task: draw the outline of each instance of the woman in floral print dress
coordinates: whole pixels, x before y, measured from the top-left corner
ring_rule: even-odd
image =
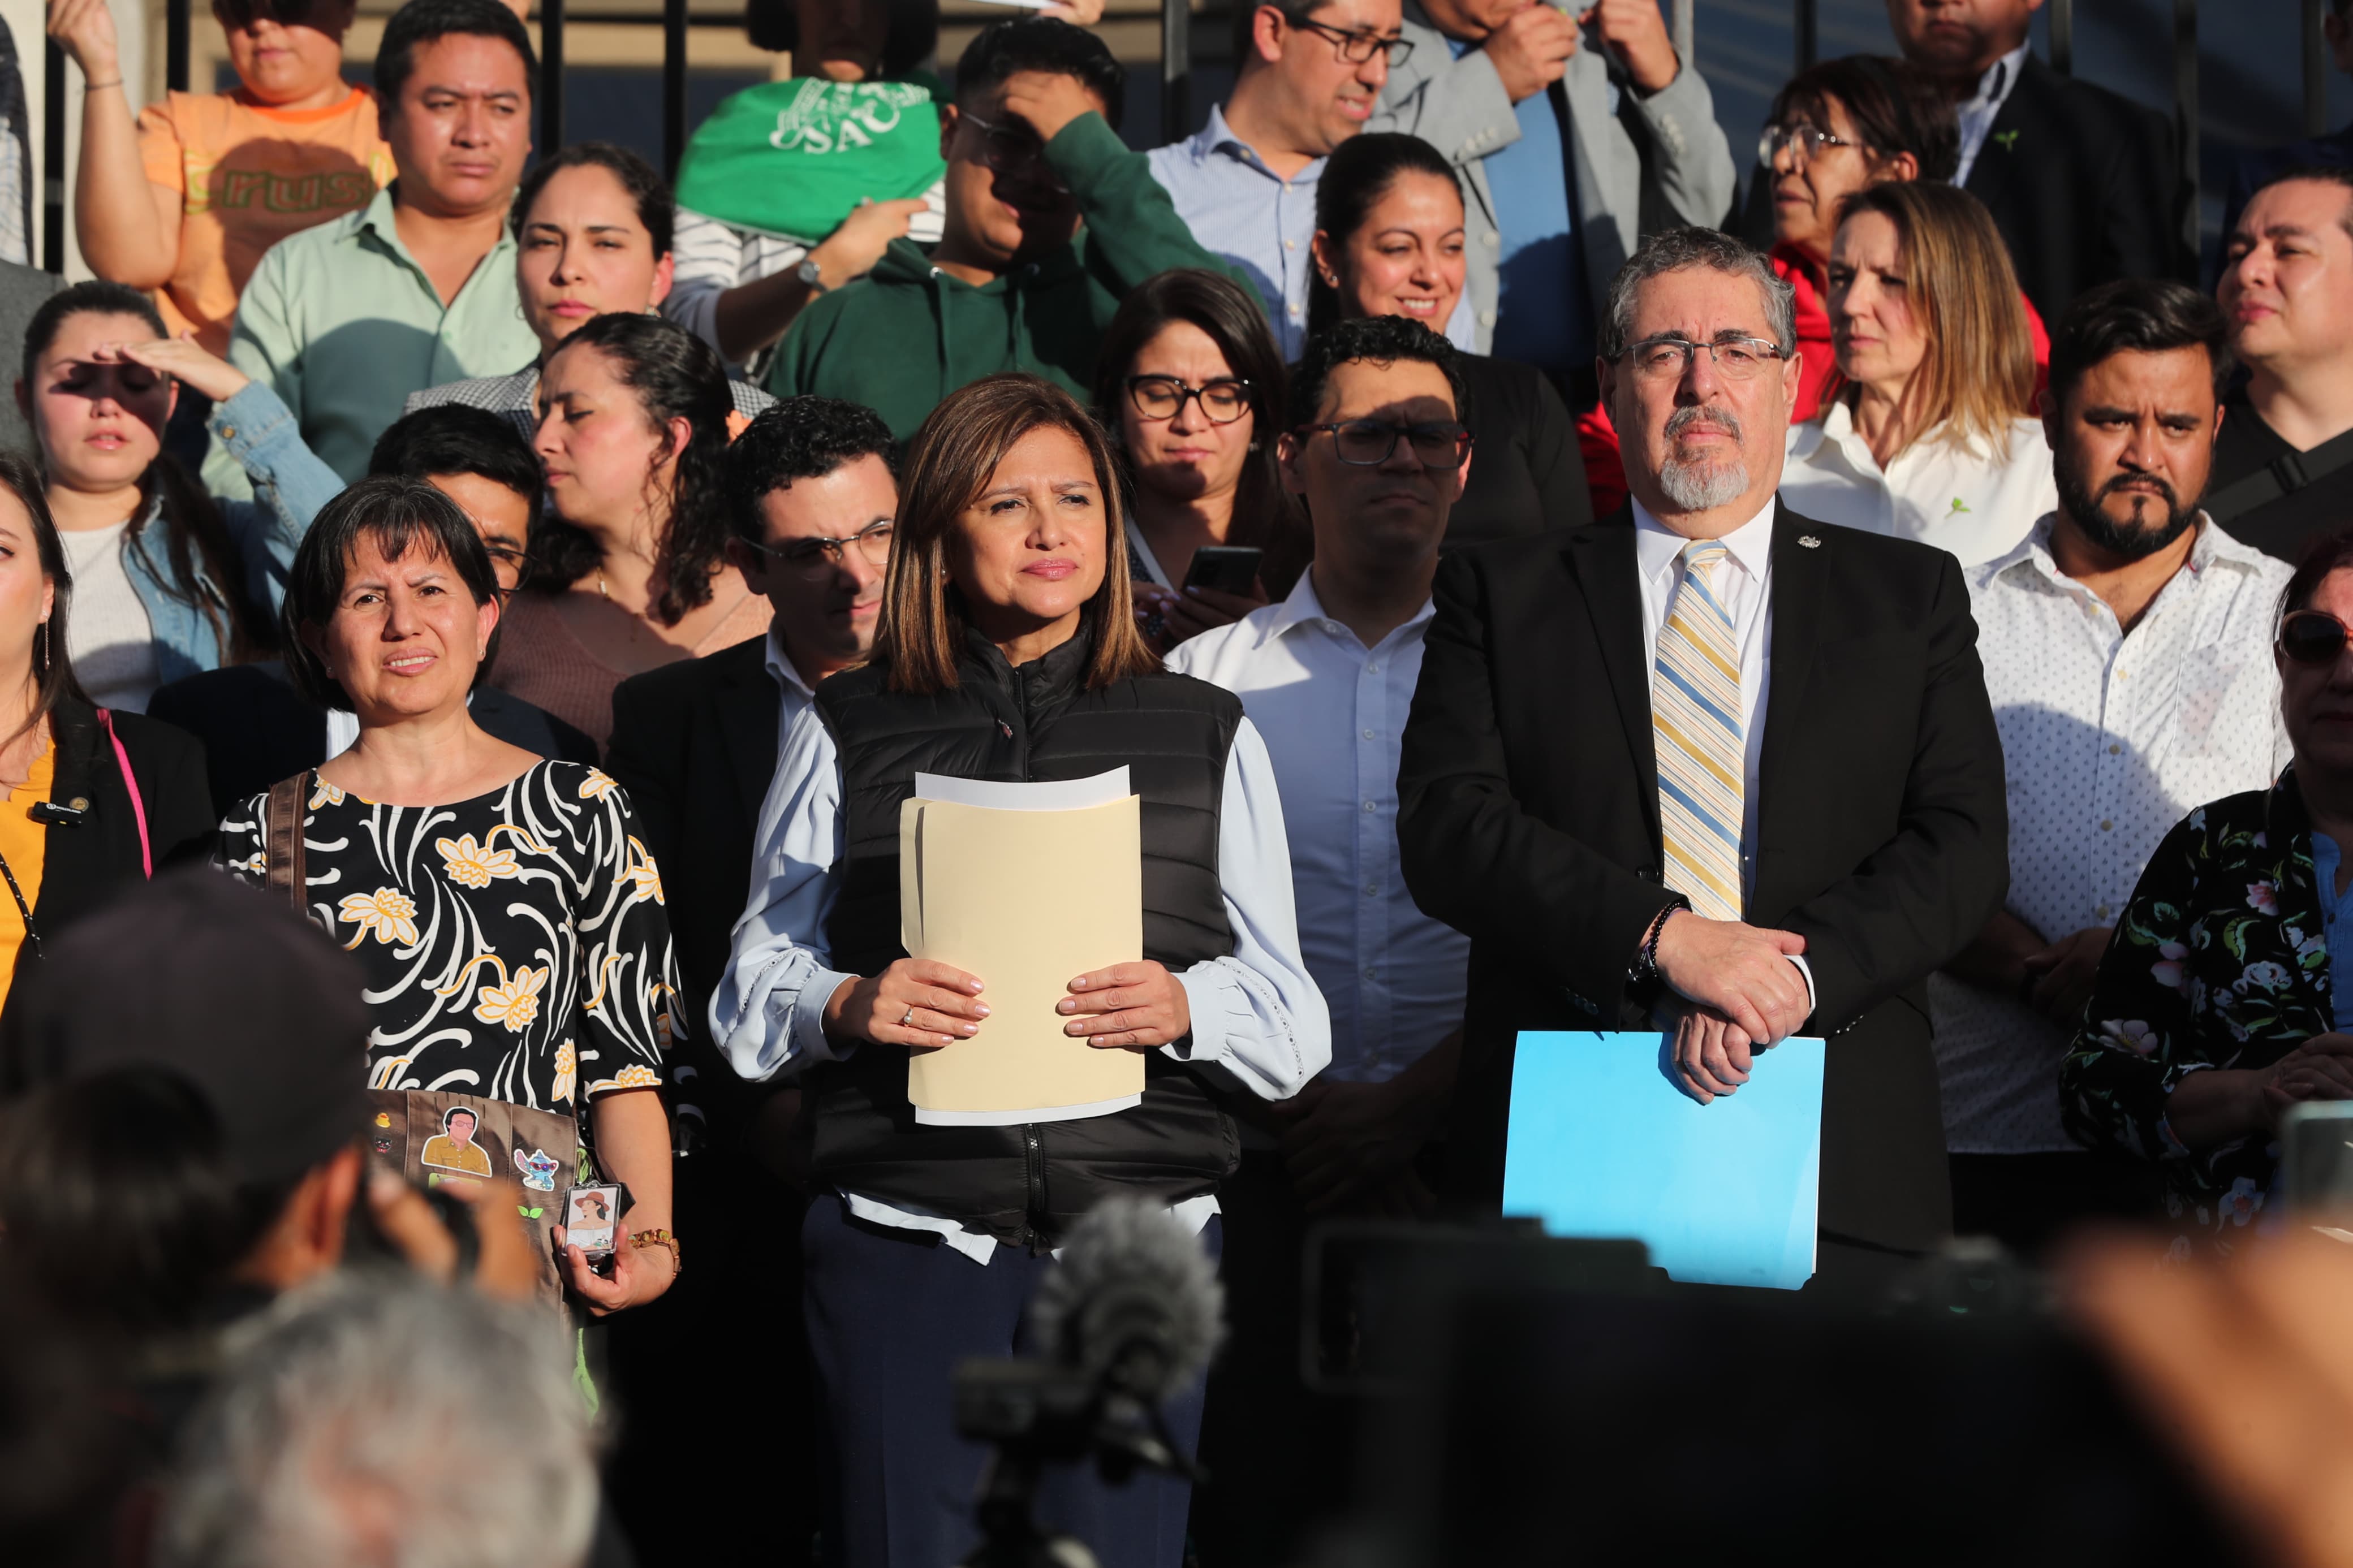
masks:
[[[2275,655],[2293,763],[2270,789],[2227,797],[2194,810],[2158,847],[2102,960],[2083,1029],[2059,1073],[2064,1121],[2076,1139],[2159,1163],[2166,1178],[2166,1207],[2178,1229],[2173,1256],[2186,1259],[2199,1243],[2225,1255],[2248,1236],[2276,1184],[2279,1115],[2296,1101],[2353,1098],[2353,973],[2339,963],[2353,964],[2353,654],[2345,632],[2353,620],[2353,533],[2310,555],[2288,584]]]
[[[638,837],[625,794],[598,769],[541,758],[493,738],[471,722],[467,703],[501,613],[495,575],[477,532],[453,503],[422,482],[372,479],[346,491],[323,510],[294,563],[285,614],[289,669],[306,694],[359,716],[359,741],[311,775],[304,818],[305,908],[310,918],[363,960],[367,974],[372,1089],[460,1094],[584,1119],[598,1164],[628,1189],[628,1232],[669,1236],[671,1185],[670,1130],[660,1094],[675,984],[659,873]],[[598,1312],[650,1301],[675,1276],[678,1249],[670,1241],[620,1246],[611,1279],[596,1276],[575,1252],[566,1261],[569,1284]],[[248,881],[268,878],[268,795],[245,802],[221,824],[223,862]]]

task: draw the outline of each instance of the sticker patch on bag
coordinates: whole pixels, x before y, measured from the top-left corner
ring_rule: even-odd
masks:
[[[443,1131],[427,1140],[418,1159],[426,1167],[490,1179],[494,1174],[491,1155],[473,1140],[480,1121],[475,1112],[463,1107],[452,1107],[443,1118]]]
[[[558,1162],[542,1150],[534,1149],[529,1155],[518,1149],[512,1152],[512,1160],[520,1173],[523,1186],[531,1190],[552,1193],[554,1189],[555,1178],[559,1166]]]

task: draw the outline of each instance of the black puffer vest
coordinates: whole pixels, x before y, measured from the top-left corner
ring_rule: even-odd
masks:
[[[870,976],[901,957],[900,816],[918,772],[997,782],[1071,781],[1125,765],[1141,805],[1144,955],[1176,972],[1232,951],[1216,865],[1226,760],[1243,711],[1232,694],[1192,679],[1160,672],[1088,690],[1082,684],[1092,640],[1086,634],[1016,669],[985,638],[968,637],[956,689],[924,697],[887,691],[883,671],[871,666],[825,681],[815,700],[840,753],[845,828],[838,899],[827,931],[834,968]],[[1077,1216],[1113,1192],[1174,1203],[1210,1192],[1239,1157],[1234,1127],[1190,1072],[1157,1052],[1148,1054],[1143,1103],[1114,1115],[1014,1127],[919,1126],[907,1099],[905,1054],[869,1047],[808,1075],[812,1172],[825,1184],[972,1223],[1008,1244],[1050,1247]]]

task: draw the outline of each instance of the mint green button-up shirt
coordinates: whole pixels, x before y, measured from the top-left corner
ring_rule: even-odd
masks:
[[[363,476],[375,440],[399,415],[409,394],[447,382],[513,372],[534,362],[541,345],[522,317],[515,279],[515,242],[506,230],[447,306],[396,233],[394,185],[387,185],[362,210],[284,238],[265,254],[241,295],[228,356],[244,372],[273,388],[294,414],[306,445],[348,482]],[[214,473],[225,455],[216,445],[205,469],[217,494],[235,489],[227,475]]]

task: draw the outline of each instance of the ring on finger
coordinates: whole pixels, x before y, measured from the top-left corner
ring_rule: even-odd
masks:
[[[905,1027],[911,1026],[916,1010],[912,1005],[899,1022],[899,1026]]]

